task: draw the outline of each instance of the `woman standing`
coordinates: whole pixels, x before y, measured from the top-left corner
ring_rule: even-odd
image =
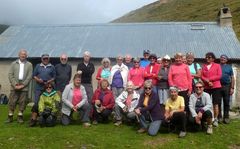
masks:
[[[91,124],[88,122],[90,121],[89,118],[90,107],[89,106],[85,89],[81,84],[81,75],[76,73],[73,79],[73,83],[67,85],[64,90],[62,96],[62,102],[63,102],[62,106],[62,110],[61,110],[63,114],[62,117],[62,124],[65,125],[69,125],[71,121],[72,117],[71,116],[73,112],[79,112],[79,114],[81,114],[83,124],[85,127],[89,127]]]
[[[108,80],[108,79],[111,74],[111,63],[109,58],[103,58],[101,62],[102,66],[100,66],[97,72],[96,78],[98,81],[98,83],[102,82],[100,81],[104,79]]]
[[[184,98],[185,104],[185,110],[188,114],[189,112],[189,107],[188,109],[189,101],[189,96],[191,95],[192,89],[192,78],[189,70],[188,65],[184,64],[182,60],[182,56],[183,57],[181,53],[177,53],[174,57],[175,57],[175,61],[171,66],[169,72],[168,79],[170,88],[172,86],[176,86],[179,90],[178,95],[182,96]]]
[[[219,112],[218,105],[221,100],[221,83],[220,81],[222,74],[221,66],[213,61],[216,59],[216,58],[214,54],[215,53],[209,52],[205,54],[206,62],[203,66],[202,69],[202,76],[201,78],[204,83],[205,87],[205,92],[209,93],[212,97],[213,107],[214,117],[213,126],[217,127],[218,125],[218,116]]]

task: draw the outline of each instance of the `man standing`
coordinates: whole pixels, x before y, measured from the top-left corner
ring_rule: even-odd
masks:
[[[77,68],[77,72],[80,74],[81,74],[82,85],[84,86],[87,94],[88,99],[88,103],[91,105],[90,110],[92,110],[92,105],[90,103],[92,103],[93,90],[92,83],[92,76],[95,71],[95,67],[94,67],[93,63],[90,62],[90,53],[89,51],[85,51],[83,57],[83,62],[78,64]]]
[[[150,50],[144,50],[143,53],[143,59],[141,59],[140,64],[140,66],[144,68],[150,64],[149,58],[150,54]]]
[[[55,67],[48,61],[50,61],[49,54],[43,54],[41,57],[41,63],[36,65],[36,66],[33,72],[33,77],[36,82],[35,90],[34,95],[35,93],[34,101],[34,105],[32,109],[32,114],[30,123],[30,127],[32,127],[36,125],[37,120],[38,108],[38,104],[40,96],[42,93],[44,89],[44,86],[47,84],[54,82],[56,76]]]
[[[55,79],[56,87],[56,92],[57,90],[60,96],[61,96],[64,89],[67,84],[69,84],[69,83],[71,79],[72,73],[72,69],[71,65],[67,64],[68,60],[68,58],[66,54],[62,54],[60,57],[60,62],[62,63],[60,63],[55,66],[56,74],[56,81]]]
[[[228,60],[228,57],[225,55],[221,55],[220,58],[220,64],[222,71],[221,84],[222,88],[221,89],[221,96],[223,100],[223,111],[224,111],[223,120],[224,123],[227,124],[230,122],[229,117],[230,100],[230,96],[233,94],[234,90],[234,82],[235,84],[232,66],[227,64]],[[219,117],[220,121],[222,119],[221,104],[222,102],[219,102]]]
[[[132,56],[129,54],[128,53],[125,57],[124,61],[125,60],[124,64],[128,67],[129,71],[134,65],[132,61]]]
[[[11,64],[8,76],[11,85],[11,89],[9,99],[9,109],[8,118],[5,122],[9,123],[13,121],[13,117],[14,111],[16,108],[16,104],[19,103],[18,120],[19,123],[23,123],[23,113],[25,109],[26,105],[27,96],[28,94],[29,82],[31,81],[33,68],[31,63],[27,61],[27,52],[25,49],[21,49],[19,52],[19,59],[18,59]]]

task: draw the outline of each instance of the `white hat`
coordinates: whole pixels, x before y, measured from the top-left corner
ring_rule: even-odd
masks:
[[[166,60],[171,60],[170,56],[168,55],[166,55],[162,58]]]

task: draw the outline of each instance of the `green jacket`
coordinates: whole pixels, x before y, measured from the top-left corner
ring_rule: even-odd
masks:
[[[18,58],[17,60],[11,63],[10,69],[8,75],[9,80],[11,85],[11,90],[14,90],[15,85],[18,84],[22,84],[24,85],[24,89],[23,87],[22,91],[28,91],[29,87],[29,82],[30,82],[32,78],[33,68],[31,63],[27,61],[25,63],[24,68],[24,72],[23,79],[21,82],[19,79],[19,71],[20,67],[19,60]]]
[[[52,109],[52,112],[57,112],[58,110],[58,105],[60,102],[60,97],[56,91],[52,91],[51,93],[43,92],[41,96],[40,97],[39,104],[38,102],[38,107],[39,113],[43,112],[45,108],[48,108]]]

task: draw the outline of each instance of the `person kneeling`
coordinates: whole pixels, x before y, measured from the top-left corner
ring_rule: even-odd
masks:
[[[39,119],[39,123],[41,127],[47,126],[48,127],[55,126],[56,122],[56,114],[59,109],[60,98],[56,91],[53,89],[53,85],[50,83],[49,83],[45,85],[45,90],[40,97],[39,104],[38,102]]]
[[[90,106],[87,99],[87,95],[85,89],[83,85],[81,85],[81,75],[76,73],[73,79],[73,83],[67,85],[64,90],[62,96],[62,110],[61,110],[63,114],[62,113],[62,118],[61,120],[63,125],[69,125],[71,121],[73,112],[80,112],[78,113],[82,116],[81,117],[84,127],[88,127],[91,126],[89,117],[90,110]]]
[[[159,98],[156,92],[154,92],[152,88],[153,88],[152,81],[150,80],[146,80],[144,83],[144,92],[141,94],[138,105],[137,106],[134,110],[140,123],[141,127],[138,131],[138,133],[143,133],[147,131],[148,129],[148,134],[152,136],[156,135],[158,132],[160,128],[163,118],[164,118],[163,111],[161,108],[159,101]],[[150,122],[149,126],[148,123],[148,122]]]
[[[178,96],[178,88],[176,87],[171,87],[169,88],[170,92],[170,97],[171,98],[167,99],[165,107],[165,119],[166,121],[169,125],[172,124],[175,126],[179,125],[180,126],[180,130],[179,137],[185,137],[186,135],[186,115],[184,111],[185,106],[184,102],[184,98],[182,96]]]
[[[109,89],[108,88],[109,84],[107,80],[102,80],[100,83],[100,87],[95,91],[92,99],[92,103],[94,108],[93,115],[93,124],[97,125],[100,120],[101,117],[103,122],[108,122],[108,117],[111,115],[113,107],[114,107],[114,99],[112,91]]]
[[[122,124],[122,114],[126,115],[127,118],[131,120],[135,120],[136,116],[135,112],[134,111],[135,107],[138,105],[139,97],[140,97],[139,93],[134,90],[134,86],[132,81],[130,81],[127,83],[127,87],[125,91],[124,91],[117,97],[115,107],[116,121],[117,119],[116,123],[113,124],[116,126],[118,126]]]
[[[195,93],[194,93],[190,96],[189,103],[189,107],[192,117],[191,116],[191,121],[198,125],[204,126],[204,122],[207,122],[208,127],[207,128],[207,134],[211,134],[213,133],[212,126],[212,110],[211,110],[213,106],[212,105],[211,99],[209,94],[205,92],[204,91],[204,83],[202,82],[197,82],[195,85]]]

